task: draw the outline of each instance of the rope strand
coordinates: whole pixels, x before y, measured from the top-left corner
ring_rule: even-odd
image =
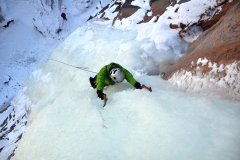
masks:
[[[88,70],[88,68],[86,67],[79,67],[68,64],[64,62],[52,59],[48,59],[46,60],[50,60],[64,64],[69,66],[72,67],[83,70],[84,71],[95,73],[98,73],[96,72]]]

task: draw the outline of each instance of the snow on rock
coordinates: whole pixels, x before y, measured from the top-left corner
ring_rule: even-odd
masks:
[[[208,59],[207,61],[206,56],[204,59],[200,58],[199,59],[198,58],[197,65],[202,64],[202,66],[206,65],[208,63]]]
[[[130,27],[143,22],[147,22],[154,21],[155,24],[158,21],[165,21],[169,27],[178,31],[181,38],[188,42],[193,42],[204,30],[209,28],[218,21],[220,17],[224,15],[231,5],[227,5],[233,1],[229,0],[221,2],[214,0],[195,1],[191,0],[172,2],[168,0],[156,1],[126,1],[112,1],[111,3],[96,14],[95,17],[99,18],[103,18],[108,20],[116,27],[125,28],[126,26]],[[214,16],[215,16],[211,23],[206,23]],[[223,14],[221,11],[222,7],[225,7]],[[158,18],[162,16],[162,20]]]
[[[227,0],[223,2],[225,3],[219,3],[218,1],[214,0],[204,0],[206,1],[201,1],[197,2],[191,1],[184,3],[180,5],[179,4],[172,6],[171,6],[167,8],[173,10],[175,14],[172,15],[168,17],[170,25],[171,28],[179,31],[179,35],[186,41],[188,42],[192,42],[197,39],[197,38],[203,31],[208,29],[218,22],[219,20],[226,12],[230,7],[229,3],[231,3],[232,5],[232,0]],[[189,19],[185,19],[185,17],[189,15],[191,15]],[[223,6],[225,8],[223,12],[222,10]]]
[[[213,63],[205,58],[203,60],[199,59],[196,64],[192,63],[192,67],[196,68],[194,73],[184,70],[180,70],[173,74],[169,81],[178,87],[182,89],[190,92],[194,92],[201,93],[206,95],[217,96],[226,99],[228,99],[236,101],[240,101],[240,69],[239,67],[240,61],[236,62],[234,62],[231,64],[225,66],[222,64],[218,66],[216,63]],[[209,70],[208,72],[204,72],[204,70]]]
[[[85,1],[87,0],[75,1],[77,0],[72,0],[70,4],[64,1],[55,0],[49,1],[38,0],[38,1],[34,3],[32,2],[36,9],[37,13],[33,19],[33,24],[37,31],[39,31],[43,36],[47,37],[56,38],[60,38],[65,39],[75,28],[76,27],[72,28],[74,26],[79,25],[86,20],[86,17],[80,17],[84,12],[87,12],[87,9],[91,7],[94,8],[96,4],[96,3],[91,0]],[[68,21],[64,21],[61,16],[60,16],[62,12],[64,12]],[[79,17],[79,21],[72,22],[76,17]]]
[[[233,1],[233,5],[229,10],[218,23],[208,30],[204,31],[193,43],[191,43],[185,55],[183,56],[177,61],[174,64],[169,70],[164,77],[165,79],[169,79],[171,82],[184,89],[188,91],[196,91],[202,93],[214,95],[215,94],[223,98],[240,101],[239,88],[240,83],[239,79],[240,55],[240,34],[239,30],[240,22],[239,16],[240,16],[240,1]]]
[[[32,103],[29,98],[24,92],[28,89],[25,87],[20,91],[16,97],[12,100],[11,105],[7,106],[5,109],[0,112],[1,114],[0,122],[2,122],[0,125],[1,125],[0,136],[1,141],[0,146],[0,159],[4,160],[9,159],[11,159],[14,155],[13,153],[17,146],[22,136],[23,132],[25,132],[26,128],[27,121],[32,107]]]

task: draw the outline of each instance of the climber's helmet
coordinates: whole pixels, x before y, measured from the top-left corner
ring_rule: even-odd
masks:
[[[114,82],[119,83],[121,83],[125,78],[125,74],[118,68],[113,68],[112,70],[111,68],[110,75],[110,76]]]

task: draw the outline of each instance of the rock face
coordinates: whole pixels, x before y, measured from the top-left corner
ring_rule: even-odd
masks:
[[[116,17],[114,18],[113,23],[113,25],[116,19],[123,20],[121,19],[126,18],[130,16],[136,12],[140,7],[132,5],[131,6],[131,2],[134,0],[126,0],[126,1],[121,7],[121,4],[119,4],[119,9],[115,10],[119,12],[118,13]]]
[[[202,29],[205,30],[209,29],[210,28],[219,21],[222,16],[224,16],[229,9],[230,8],[231,8],[235,5],[236,1],[236,0],[232,3],[228,3],[228,1],[226,0],[217,0],[218,7],[219,6],[223,5],[223,6],[220,11],[219,8],[215,13],[211,19],[207,20],[202,20],[202,18],[199,20],[198,25],[201,26]],[[203,16],[201,17],[205,16],[203,15],[207,13],[205,13],[201,15]]]
[[[188,42],[192,42],[191,40],[189,41],[188,39],[189,35],[193,34],[191,30],[191,28],[197,26],[201,27],[203,31],[204,31],[210,28],[219,21],[221,17],[225,15],[226,13],[235,3],[229,3],[229,1],[227,0],[216,0],[217,7],[216,5],[215,8],[210,8],[212,7],[207,8],[204,13],[202,13],[198,21],[199,22],[189,22],[186,24],[182,23],[178,24],[172,24],[171,22],[170,27],[172,29],[178,29],[179,31],[179,36],[183,39]],[[187,1],[181,1],[178,3],[182,3]],[[213,11],[214,13],[215,11],[214,15],[211,15]],[[177,10],[174,12],[178,12]],[[234,2],[236,2],[235,0]],[[219,7],[221,8],[218,8]],[[212,18],[209,18],[210,17]]]
[[[146,12],[146,14],[143,20],[140,22],[138,23],[144,23],[149,22],[152,18],[156,16],[158,17],[162,15],[166,10],[167,7],[171,5],[180,4],[191,0],[180,0],[177,4],[177,1],[175,0],[170,0],[172,1],[166,0],[152,0],[150,1],[151,11],[152,12],[151,16],[148,16]],[[120,9],[118,9],[114,10],[119,12],[118,13],[116,17],[114,18],[113,25],[116,19],[121,20],[130,16],[136,12],[140,7],[132,5],[131,6],[131,2],[134,0],[126,0],[124,4],[123,3],[122,7],[120,3],[119,6]]]
[[[240,33],[240,0],[236,0],[229,4],[228,5],[229,9],[225,15],[214,25],[210,28],[203,32],[189,47],[186,54],[176,62],[166,74],[163,78],[170,81],[175,84],[184,89],[191,90],[196,90],[196,85],[198,82],[198,91],[206,90],[208,89],[214,91],[220,96],[226,96],[231,99],[240,100]],[[229,92],[229,95],[222,95],[221,93],[217,93],[222,91],[221,88],[227,92]],[[182,80],[181,78],[175,82],[173,80],[182,76]],[[205,79],[205,82],[200,82],[200,79]],[[211,84],[211,79],[215,83]],[[206,86],[205,85],[206,83],[210,83]]]
[[[151,16],[147,16],[146,14],[142,22],[149,22],[154,16],[158,16],[158,17],[163,14],[168,6],[171,5],[171,4],[169,0],[160,0],[162,1],[156,0],[152,0],[150,3],[152,14]]]

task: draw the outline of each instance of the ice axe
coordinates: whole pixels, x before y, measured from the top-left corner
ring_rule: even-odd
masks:
[[[148,87],[144,85],[142,85],[141,88],[142,90],[144,88],[151,92],[152,92],[152,91],[151,87]]]
[[[106,94],[103,95],[104,99],[104,103],[103,108],[106,104],[107,100]]]

